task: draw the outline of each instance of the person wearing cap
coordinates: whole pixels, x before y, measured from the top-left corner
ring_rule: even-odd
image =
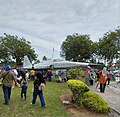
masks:
[[[90,73],[88,72],[92,69],[90,68],[92,67],[88,66],[85,71],[86,73]]]
[[[90,85],[90,73],[91,67],[89,66],[88,65],[85,71],[85,82],[89,87]]]
[[[0,79],[3,78],[3,82],[2,87],[3,90],[5,103],[3,104],[8,105],[9,103],[10,98],[11,94],[11,91],[13,84],[14,81],[15,83],[19,88],[20,86],[17,82],[12,71],[11,72],[11,68],[8,64],[5,68],[5,71],[2,72],[0,76]]]

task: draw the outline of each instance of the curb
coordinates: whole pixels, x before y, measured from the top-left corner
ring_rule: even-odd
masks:
[[[110,108],[110,115],[112,115],[114,117],[120,117],[120,112],[117,110],[113,108]]]

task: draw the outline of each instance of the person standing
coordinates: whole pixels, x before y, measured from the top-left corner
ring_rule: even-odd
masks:
[[[28,83],[29,79],[29,75],[30,77],[28,70],[26,70],[25,75],[26,80]]]
[[[49,81],[51,82],[52,76],[52,70],[50,69],[49,68],[47,72],[48,80]]]
[[[2,88],[3,90],[5,103],[3,104],[8,105],[9,103],[10,98],[11,94],[11,91],[13,84],[14,81],[15,83],[19,88],[20,86],[17,82],[12,71],[11,72],[11,68],[8,64],[5,68],[5,71],[1,73],[0,78],[3,78],[3,83]]]
[[[111,77],[110,70],[111,69],[108,69],[107,74],[107,86],[111,85],[110,84]]]
[[[27,88],[29,87],[25,84],[27,83],[24,81],[22,86],[21,87],[21,97],[23,100],[23,94],[24,96],[25,101],[26,100]]]
[[[33,82],[35,79],[35,71],[33,66],[32,69],[30,72],[30,78]]]
[[[91,68],[92,67],[88,66],[85,71],[85,82],[89,87],[90,85],[90,72]]]
[[[100,83],[99,84],[99,79],[100,77],[98,73],[100,70],[99,71],[95,70],[96,76],[96,83],[97,81],[96,85],[96,89],[97,89]]]
[[[99,76],[100,76],[99,80],[100,84],[100,92],[104,93],[105,91],[106,84],[107,76],[107,70],[105,66],[103,69],[98,72]]]
[[[115,82],[116,80],[114,87],[116,87],[117,89],[119,82],[120,84],[120,73],[118,73],[120,72],[116,73]]]
[[[37,95],[38,95],[41,103],[41,107],[45,107],[46,106],[43,93],[43,90],[39,90],[39,87],[41,83],[42,83],[46,84],[45,79],[43,77],[43,73],[40,71],[39,71],[35,74],[36,78],[35,81],[33,83],[34,87],[33,92],[33,97],[31,105],[32,103],[32,105],[36,103]]]
[[[94,77],[94,72],[93,74],[92,68],[89,72],[89,79],[90,85],[94,86],[93,85]]]

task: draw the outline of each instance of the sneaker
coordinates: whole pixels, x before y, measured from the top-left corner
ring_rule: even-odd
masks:
[[[47,106],[45,105],[46,106],[41,106],[44,108]]]
[[[35,105],[36,104],[30,103],[31,105]]]
[[[2,103],[5,105],[10,105],[7,103]]]

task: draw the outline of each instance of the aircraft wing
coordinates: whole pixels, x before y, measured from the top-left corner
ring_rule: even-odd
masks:
[[[57,69],[58,68],[66,68],[75,67],[84,66],[88,66],[88,63],[77,62],[65,61],[61,61],[59,62],[55,62],[51,65],[53,65],[53,68]]]
[[[61,69],[74,67],[87,66],[90,64],[88,63],[78,62],[64,61],[57,61],[59,62],[50,61],[48,62],[47,60],[46,62],[35,64],[34,67],[36,69],[47,69],[51,68],[56,69]]]

